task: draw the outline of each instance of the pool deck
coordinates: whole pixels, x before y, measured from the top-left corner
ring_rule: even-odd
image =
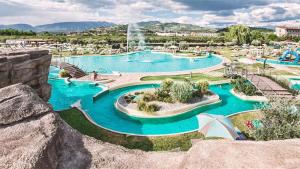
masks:
[[[96,81],[101,81],[101,78],[106,78],[114,80],[112,81],[104,84],[110,89],[112,89],[132,84],[133,85],[141,82],[140,78],[147,76],[154,76],[171,75],[190,74],[191,72],[194,73],[200,73],[214,75],[210,72],[224,68],[223,63],[227,63],[231,62],[226,58],[223,58],[223,61],[219,64],[205,69],[191,70],[186,71],[170,72],[161,72],[141,73],[121,73],[121,75],[107,75],[103,74],[99,75],[99,79],[96,79]],[[82,80],[91,80],[90,75],[88,75],[81,78],[79,79]],[[215,76],[219,75],[220,74],[215,74]]]

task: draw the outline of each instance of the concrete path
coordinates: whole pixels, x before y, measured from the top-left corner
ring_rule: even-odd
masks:
[[[246,78],[259,90],[265,95],[267,96],[270,95],[292,96],[292,94],[286,89],[280,86],[279,84],[267,77],[257,75],[253,74],[252,75],[248,75]]]

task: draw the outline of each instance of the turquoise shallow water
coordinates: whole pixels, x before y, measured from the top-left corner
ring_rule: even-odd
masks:
[[[103,96],[93,103],[92,101],[86,100],[82,102],[82,108],[91,118],[95,122],[101,126],[106,128],[112,130],[125,133],[137,134],[142,135],[159,135],[180,133],[192,131],[198,129],[198,121],[196,115],[200,113],[208,113],[213,114],[228,115],[243,111],[255,109],[255,105],[259,103],[255,102],[249,102],[243,101],[235,97],[229,92],[232,87],[228,84],[224,85],[216,86],[210,86],[211,90],[219,95],[222,100],[221,103],[196,109],[185,114],[186,115],[156,120],[140,120],[132,119],[123,115],[117,110],[115,109],[114,104],[119,96],[127,92],[147,88],[153,88],[153,85],[139,85],[135,86],[127,87],[113,91],[108,94]]]
[[[291,78],[288,80],[292,81],[290,80],[294,81],[298,82],[290,87],[295,90],[299,90],[300,92],[300,78]]]
[[[49,102],[53,107],[55,111],[59,111],[69,109],[72,104],[81,99],[84,100],[92,100],[93,95],[103,90],[102,88],[94,85],[89,82],[83,82],[75,81],[70,84],[66,84],[64,79],[49,79],[48,83],[52,85],[51,96],[49,100]]]
[[[60,69],[52,66],[50,66],[49,74],[48,77],[49,79],[58,78],[59,77],[59,73]]]
[[[197,69],[201,69],[211,67],[221,63],[222,59],[213,55],[207,58],[198,59],[173,57],[173,55],[165,53],[161,53],[148,51],[140,52],[122,55],[104,56],[89,56],[69,57],[62,59],[65,61],[78,66],[79,67],[88,72],[96,71],[102,73],[111,73],[112,71],[125,72],[169,72],[189,70]]]
[[[300,66],[300,64],[298,63],[284,61],[274,60],[269,59],[265,62],[271,64],[277,64],[289,66]],[[258,59],[256,60],[263,63],[264,61],[264,59]]]
[[[198,121],[196,115],[200,113],[205,113],[225,115],[233,114],[241,111],[252,110],[256,108],[257,102],[249,102],[238,99],[230,93],[231,85],[227,84],[210,86],[210,90],[219,95],[222,101],[221,103],[199,108],[177,117],[165,118],[157,120],[135,119],[126,116],[115,109],[114,104],[120,96],[128,92],[148,88],[154,88],[159,86],[157,85],[139,85],[122,88],[110,92],[104,95],[94,102],[93,103],[92,96],[104,89],[100,88],[88,82],[84,82],[74,81],[69,85],[65,83],[64,79],[53,78],[48,80],[52,87],[52,92],[49,102],[53,107],[55,111],[65,110],[70,108],[70,105],[79,100],[81,100],[82,108],[90,117],[98,125],[111,130],[123,133],[143,135],[160,135],[173,134],[193,131],[198,129]],[[57,77],[57,69],[56,71],[55,71],[53,67],[49,76]]]

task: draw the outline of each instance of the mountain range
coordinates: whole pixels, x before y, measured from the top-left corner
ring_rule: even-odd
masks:
[[[144,29],[149,30],[156,32],[170,32],[187,31],[191,31],[208,32],[216,32],[217,30],[217,29],[209,27],[204,27],[196,25],[190,24],[177,23],[175,22],[164,23],[157,21],[150,21],[146,22],[139,22],[137,23],[140,27]]]
[[[34,26],[27,24],[20,24],[4,25],[0,25],[0,29],[13,29],[25,31],[44,32],[80,32],[96,28],[101,27],[109,27],[115,25],[114,23],[106,22],[92,22],[86,21],[84,22],[61,22],[57,23],[49,24]]]
[[[0,25],[0,29],[10,29],[8,28],[25,31],[44,32],[80,32],[87,31],[93,29],[105,28],[110,27],[117,30],[119,29],[123,30],[127,30],[127,25],[118,25],[113,23],[107,22],[85,21],[81,22],[61,22],[57,23],[49,24],[34,26],[27,24]],[[137,25],[142,29],[154,32],[171,32],[186,31],[209,32],[220,32],[227,31],[228,28],[217,28],[205,27],[191,24],[175,23],[177,22],[164,23],[157,21],[149,21],[145,22],[138,22]],[[268,31],[273,31],[269,28],[257,28],[253,27],[252,29],[258,29]]]

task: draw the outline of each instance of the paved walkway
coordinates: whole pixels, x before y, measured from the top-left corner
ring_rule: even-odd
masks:
[[[212,67],[204,69],[194,70],[190,71],[170,72],[164,72],[144,73],[123,73],[119,75],[105,74],[99,74],[97,79],[95,81],[101,82],[105,81],[102,79],[109,79],[112,81],[106,81],[108,82],[104,84],[110,89],[124,86],[132,84],[136,84],[141,82],[140,78],[147,76],[157,76],[168,75],[172,75],[189,74],[190,72],[195,73],[201,73],[208,74],[214,76],[220,76],[224,74],[217,72],[212,73],[212,71],[213,71],[224,68],[223,63],[225,62],[223,61],[222,63]],[[91,78],[91,74],[86,76],[78,79],[83,80],[94,80]]]
[[[288,96],[292,96],[292,94],[286,89],[280,86],[279,84],[267,77],[257,75],[253,74],[251,74],[246,77],[253,85],[265,95],[268,96],[273,95]]]

